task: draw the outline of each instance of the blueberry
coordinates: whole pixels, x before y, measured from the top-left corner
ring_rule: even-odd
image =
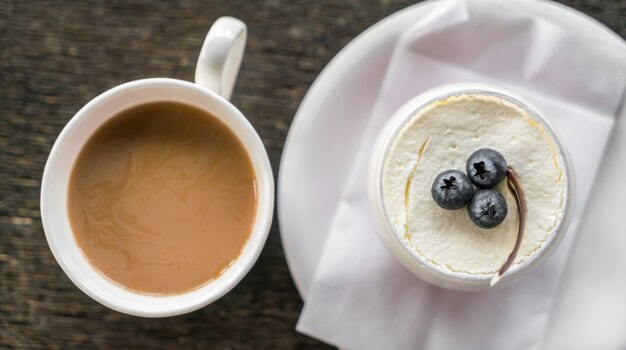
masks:
[[[439,206],[445,209],[455,210],[464,207],[471,199],[474,192],[472,184],[466,174],[458,170],[447,170],[438,175],[434,181],[431,190],[432,197]]]
[[[503,196],[498,191],[489,189],[484,189],[476,192],[470,202],[468,208],[469,217],[479,227],[487,229],[492,228],[503,222],[508,212],[507,204]]]
[[[488,148],[483,148],[472,153],[468,159],[466,165],[466,171],[473,184],[480,188],[493,188],[506,177],[507,167],[507,163],[505,159],[498,151]]]

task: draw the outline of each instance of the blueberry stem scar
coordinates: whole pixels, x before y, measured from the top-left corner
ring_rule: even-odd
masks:
[[[519,217],[518,235],[513,249],[506,261],[499,270],[497,275],[492,278],[490,285],[493,286],[499,281],[501,277],[512,264],[514,261],[520,247],[524,231],[525,222],[525,218],[527,210],[525,197],[517,176],[511,167],[507,167],[507,184],[514,194],[517,202]]]

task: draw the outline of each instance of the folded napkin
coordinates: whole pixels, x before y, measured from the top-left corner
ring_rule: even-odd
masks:
[[[299,331],[344,349],[535,349],[545,343],[542,338],[560,279],[608,140],[622,106],[626,87],[626,53],[623,47],[597,42],[570,32],[536,14],[526,13],[511,2],[491,0],[452,0],[439,2],[427,15],[420,18],[398,40],[372,112],[366,117],[367,128],[336,212],[312,286],[297,326]],[[468,293],[445,290],[427,284],[405,270],[387,251],[377,236],[369,211],[366,195],[367,163],[378,132],[393,112],[414,96],[439,85],[456,82],[476,82],[501,86],[522,95],[540,110],[555,126],[571,156],[576,177],[576,200],[571,224],[563,240],[552,256],[538,268],[513,285],[480,293]]]

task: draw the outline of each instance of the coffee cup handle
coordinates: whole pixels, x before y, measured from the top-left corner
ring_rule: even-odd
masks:
[[[206,37],[201,50],[196,67],[195,74],[195,83],[209,89],[222,96],[226,100],[230,99],[240,66],[245,46],[247,34],[246,26],[241,20],[231,17],[221,17],[214,22]]]

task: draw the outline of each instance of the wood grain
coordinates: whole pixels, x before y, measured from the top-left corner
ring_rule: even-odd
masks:
[[[122,82],[145,77],[163,76],[191,80],[200,45],[212,22],[221,15],[239,16],[248,25],[249,39],[233,102],[247,115],[262,137],[276,175],[285,138],[295,111],[314,79],[334,55],[355,36],[380,19],[414,2],[405,0],[356,1],[308,0],[226,1],[204,0],[178,1],[0,1],[0,348],[118,348],[301,349],[328,348],[323,344],[299,334],[294,329],[302,304],[286,267],[276,217],[266,246],[255,267],[233,291],[216,303],[188,315],[164,319],[141,319],[111,311],[93,301],[77,289],[58,267],[47,246],[40,222],[39,205],[39,185],[47,155],[60,130],[80,107],[99,93]],[[562,2],[592,16],[622,36],[626,37],[626,0],[572,0]]]

